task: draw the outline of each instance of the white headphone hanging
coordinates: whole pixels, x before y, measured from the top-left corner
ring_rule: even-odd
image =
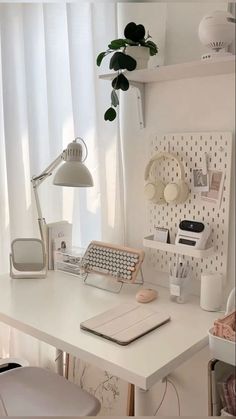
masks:
[[[185,177],[184,168],[181,162],[178,157],[170,153],[162,152],[163,153],[158,153],[152,157],[145,169],[145,179],[146,183],[144,192],[147,199],[154,203],[159,204],[169,203],[174,204],[179,204],[185,202],[189,194],[189,190],[188,185],[184,182]],[[163,159],[161,158],[166,158],[174,160],[177,162],[179,168],[180,178],[175,182],[171,182],[166,185],[159,179],[152,181],[150,178],[150,174],[153,164],[157,161]]]

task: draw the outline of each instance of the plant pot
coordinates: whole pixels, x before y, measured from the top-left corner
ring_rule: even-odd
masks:
[[[149,48],[141,46],[127,46],[126,49],[126,54],[129,55],[136,60],[137,63],[136,70],[148,68],[148,61],[150,56],[149,53]]]

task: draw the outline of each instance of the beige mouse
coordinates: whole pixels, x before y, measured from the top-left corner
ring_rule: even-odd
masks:
[[[142,288],[137,292],[136,297],[137,302],[142,303],[147,303],[152,301],[156,299],[158,295],[157,291],[156,291],[153,289],[148,289]]]

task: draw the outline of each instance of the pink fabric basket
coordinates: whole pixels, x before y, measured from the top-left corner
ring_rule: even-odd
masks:
[[[231,341],[235,341],[236,340],[236,336],[235,332],[236,326],[235,327],[236,321],[236,311],[235,311],[230,314],[227,315],[221,319],[219,319],[214,322],[213,333],[214,335]]]

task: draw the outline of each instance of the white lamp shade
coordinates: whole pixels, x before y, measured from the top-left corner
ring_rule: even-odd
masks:
[[[85,165],[81,162],[77,161],[67,161],[61,165],[56,173],[53,181],[54,185],[72,187],[93,187],[93,180],[91,175],[89,171]]]

